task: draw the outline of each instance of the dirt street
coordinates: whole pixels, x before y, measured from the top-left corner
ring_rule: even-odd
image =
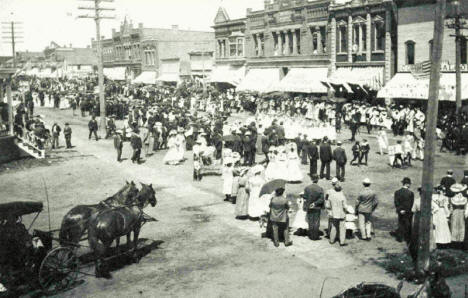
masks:
[[[223,202],[221,191],[221,178],[217,176],[206,177],[200,182],[192,182],[191,152],[186,153],[187,161],[181,166],[164,166],[162,160],[165,150],[150,157],[141,166],[130,162],[131,151],[129,143],[124,144],[123,163],[117,163],[112,140],[88,141],[87,122],[89,118],[73,117],[70,110],[56,111],[48,109],[38,109],[38,113],[43,115],[50,126],[52,118],[63,126],[64,122],[70,122],[73,132],[72,143],[75,147],[71,150],[59,149],[48,160],[15,162],[0,168],[0,196],[3,201],[24,200],[45,201],[45,192],[42,179],[46,181],[50,202],[51,228],[58,228],[64,214],[76,204],[95,203],[116,192],[127,181],[150,183],[155,187],[158,204],[155,208],[148,207],[145,211],[160,221],[144,225],[140,237],[155,241],[159,244],[137,264],[127,264],[111,273],[114,278],[107,280],[83,275],[84,283],[60,295],[67,297],[310,297],[319,297],[322,285],[326,278],[322,297],[329,297],[362,281],[380,282],[393,286],[397,285],[398,281],[372,262],[386,252],[403,250],[404,246],[391,239],[388,233],[396,224],[392,197],[403,175],[415,178],[414,186],[419,186],[421,162],[415,162],[416,167],[406,170],[391,170],[386,164],[386,156],[382,157],[376,154],[377,145],[373,138],[369,138],[372,147],[369,167],[347,167],[347,180],[343,185],[351,203],[360,189],[360,182],[366,175],[376,182],[376,188],[381,195],[379,208],[376,213],[376,238],[370,243],[351,239],[348,246],[330,245],[327,238],[313,242],[304,237],[292,236],[294,246],[274,248],[272,241],[259,237],[262,231],[256,222],[235,220],[233,205]],[[437,165],[437,180],[441,177],[447,168],[454,168],[457,178],[463,169],[463,158],[444,153]],[[287,192],[298,193],[310,182],[303,167],[304,183],[296,185],[288,185]],[[47,209],[36,222],[35,227],[48,230]],[[406,283],[403,289],[404,294],[410,293],[416,287]],[[319,183],[326,189],[330,188],[329,181],[323,180]],[[90,274],[95,272],[91,263],[86,269]],[[453,280],[451,284],[460,288],[460,280]],[[350,143],[344,146],[350,156]],[[325,217],[322,218],[322,230],[325,226]],[[62,147],[65,142],[61,136]],[[340,139],[346,139],[346,133]]]

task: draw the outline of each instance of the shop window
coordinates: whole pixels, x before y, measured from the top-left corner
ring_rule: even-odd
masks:
[[[408,41],[404,44],[406,44],[406,64],[409,65],[414,65],[415,63],[415,42],[413,41]]]

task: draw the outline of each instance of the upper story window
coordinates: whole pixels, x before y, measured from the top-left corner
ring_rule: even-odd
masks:
[[[237,41],[237,56],[238,56],[242,57],[244,54],[244,39],[242,38],[238,38]]]
[[[230,47],[229,55],[232,56],[236,56],[237,54],[237,42],[235,38],[234,39],[230,39],[229,42],[229,49]]]
[[[407,41],[406,40],[405,46],[406,44],[406,64],[409,65],[414,65],[415,63],[415,42],[411,40]]]
[[[373,31],[374,33],[374,40],[373,45],[374,43],[373,51],[384,51],[385,49],[385,24],[383,20],[380,16],[377,16],[374,21]]]
[[[345,53],[348,51],[347,34],[347,27],[345,26],[340,26],[338,32],[339,33],[338,35],[339,41],[338,39],[339,51],[337,52],[341,53]]]

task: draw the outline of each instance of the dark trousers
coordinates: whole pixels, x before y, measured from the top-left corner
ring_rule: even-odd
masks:
[[[407,243],[410,243],[411,237],[412,221],[413,213],[407,213],[405,214],[398,214],[398,225],[397,236],[398,240],[404,239]]]
[[[320,176],[320,178],[322,178],[326,177],[326,179],[330,179],[330,161],[324,162],[325,161],[321,161]],[[325,174],[324,171],[324,170],[326,170]]]
[[[69,137],[65,137],[66,144],[66,148],[72,148],[71,141],[71,136],[67,136]]]
[[[397,160],[398,162],[399,160],[402,166],[404,165],[404,160],[403,162],[402,156],[399,152],[398,154],[395,154],[394,161],[392,167],[396,167],[398,164]]]
[[[358,152],[354,152],[353,154],[353,158],[350,163],[351,164],[352,164],[356,161],[358,161],[360,164],[360,156]]]
[[[133,149],[132,162],[139,162],[140,160],[141,148],[137,149]]]
[[[336,163],[336,175],[337,179],[341,181],[344,180],[345,174],[345,164],[340,164]]]
[[[362,163],[362,160],[365,160],[365,163],[363,164],[367,165],[368,159],[368,152],[361,152],[360,158],[359,159],[359,163]]]
[[[309,173],[312,177],[312,175],[317,174],[317,160],[313,159],[312,160],[311,158],[309,167],[310,171],[309,169]]]
[[[89,139],[91,139],[92,135],[93,133],[97,142],[98,139],[97,132],[96,130],[95,130],[90,130],[89,133]]]
[[[289,225],[288,221],[286,222],[276,222],[272,221],[273,239],[273,240],[276,246],[277,245],[279,244],[279,232],[281,232],[283,233],[284,241],[285,244],[289,243]]]
[[[319,209],[310,209],[307,213],[306,217],[308,222],[309,227],[308,231],[308,235],[311,240],[319,240],[320,236],[319,234],[320,222],[320,216],[321,210]]]
[[[249,165],[251,160],[251,156],[252,152],[250,151],[245,151],[244,154],[244,163],[245,165]]]
[[[309,162],[307,160],[308,158],[307,152],[306,150],[302,150],[301,161],[302,164],[305,165]]]
[[[117,150],[117,161],[121,161],[122,149],[122,147],[119,148],[115,150]]]

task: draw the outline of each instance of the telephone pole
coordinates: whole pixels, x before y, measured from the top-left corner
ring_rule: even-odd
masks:
[[[22,22],[16,22],[13,21],[9,22],[2,22],[2,38],[4,43],[9,43],[12,47],[12,52],[13,66],[16,70],[17,65],[16,60],[16,44],[22,42],[22,36],[19,35],[23,32],[16,31],[18,30],[18,28],[16,28],[22,26]]]
[[[83,7],[81,6],[77,8],[81,10],[86,10],[93,11],[95,15],[81,15],[77,18],[87,18],[95,20],[96,28],[96,47],[98,62],[98,79],[99,91],[100,113],[100,125],[101,131],[106,131],[106,104],[104,96],[104,80],[103,71],[102,48],[101,44],[100,23],[101,19],[115,19],[115,17],[105,16],[101,15],[101,11],[114,11],[114,8],[102,7],[100,6],[102,2],[114,2],[114,0],[79,0],[82,1],[87,1],[94,2],[94,7]]]
[[[432,60],[429,89],[428,108],[426,116],[427,121],[426,126],[422,181],[422,189],[419,230],[419,239],[417,239],[417,258],[415,266],[416,273],[421,276],[425,276],[429,269],[430,255],[430,244],[431,216],[431,207],[433,188],[435,154],[436,140],[436,126],[437,122],[441,59],[443,48],[443,44],[444,24],[446,12],[446,0],[438,0],[436,6],[434,26],[434,30]]]
[[[461,43],[464,36],[460,33],[462,29],[468,29],[468,27],[463,27],[466,23],[462,14],[460,10],[460,1],[456,0],[451,3],[454,9],[454,15],[450,15],[451,21],[447,26],[447,27],[455,30],[455,35],[450,36],[455,37],[456,51],[456,60],[455,64],[456,70],[456,114],[458,115],[460,111],[462,106],[461,89]]]

